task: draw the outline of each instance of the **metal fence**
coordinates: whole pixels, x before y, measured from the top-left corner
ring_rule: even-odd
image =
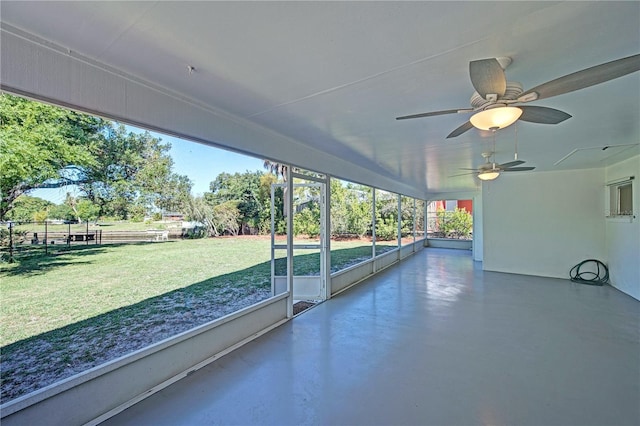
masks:
[[[118,226],[120,224],[75,223],[58,221],[32,222],[10,222],[0,223],[0,261],[7,262],[13,262],[21,257],[39,254],[48,254],[70,249],[74,247],[108,244],[124,243],[157,242],[167,241],[171,238],[181,238],[183,231],[181,224],[169,225],[164,225],[162,229],[144,229],[144,226],[130,229],[126,227]]]
[[[61,248],[69,248],[73,245],[102,244],[102,231],[87,223],[82,224],[57,222],[14,222],[10,221],[0,225],[0,255],[3,261],[13,262],[17,257],[42,252],[46,254]]]

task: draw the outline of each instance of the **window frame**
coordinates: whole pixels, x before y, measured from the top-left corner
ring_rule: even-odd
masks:
[[[638,202],[634,200],[634,175],[611,182],[606,185],[607,189],[606,194],[606,206],[605,215],[607,219],[617,219],[633,221],[636,217],[635,212],[635,205]]]

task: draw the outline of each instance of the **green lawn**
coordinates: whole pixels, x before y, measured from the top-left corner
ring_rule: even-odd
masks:
[[[78,246],[69,251],[62,251],[54,255],[29,257],[16,264],[0,264],[1,295],[0,314],[0,347],[49,331],[84,320],[179,289],[187,289],[194,284],[206,282],[211,285],[230,284],[236,287],[270,287],[270,261],[269,239],[239,238],[226,238],[170,241],[164,243]],[[360,241],[332,242],[332,270],[336,271],[358,259],[370,257],[371,247]],[[296,274],[317,274],[318,254],[299,255],[294,263]],[[245,270],[244,276],[224,277]],[[205,290],[200,286],[190,290],[197,293]]]
[[[79,246],[50,255],[23,256],[17,264],[0,263],[0,346],[2,354],[2,400],[11,399],[102,363],[270,297],[270,238],[236,237],[147,243]],[[371,257],[371,245],[365,241],[332,241],[332,272]],[[294,270],[297,275],[310,275],[319,273],[318,251],[302,252],[294,258]],[[382,243],[378,248],[383,252],[396,246]]]
[[[2,304],[0,310],[1,346],[126,306],[221,275],[241,270],[269,260],[269,252],[263,241],[251,241],[241,242],[231,239],[207,239],[174,241],[158,244],[134,244],[86,246],[56,255],[31,257],[15,265],[4,264],[0,273],[2,281]]]

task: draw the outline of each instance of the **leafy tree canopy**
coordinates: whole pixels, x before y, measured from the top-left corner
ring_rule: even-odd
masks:
[[[259,221],[262,209],[268,206],[264,204],[265,200],[262,196],[266,190],[260,186],[266,183],[265,179],[261,179],[264,173],[260,171],[246,171],[246,172],[233,174],[225,173],[221,173],[210,184],[210,192],[204,194],[205,200],[213,206],[217,206],[227,202],[232,201],[236,203],[236,207],[239,213],[238,219],[243,223],[251,226],[256,227]]]
[[[32,197],[24,194],[15,201],[12,209],[7,216],[8,219],[18,222],[25,222],[34,221],[37,213],[44,211],[46,211],[53,206],[53,203],[38,197]]]
[[[79,171],[97,164],[91,150],[102,138],[101,130],[107,125],[104,120],[6,94],[2,94],[0,98],[0,219],[4,218],[17,197],[35,188],[62,186],[81,178]]]
[[[189,198],[192,184],[188,177],[172,173],[173,162],[169,154],[171,145],[151,136],[148,132],[141,134],[128,132],[124,126],[102,119],[10,95],[4,93],[0,98],[0,219],[4,219],[19,196],[37,188],[54,188],[72,184],[78,186],[83,198],[91,202],[93,206],[84,215],[95,216],[96,207],[100,215],[108,215],[123,218],[144,215],[144,211],[156,209],[180,210]]]

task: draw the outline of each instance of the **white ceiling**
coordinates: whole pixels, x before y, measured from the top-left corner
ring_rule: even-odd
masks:
[[[451,177],[462,169],[482,164],[481,152],[490,150],[492,137],[474,129],[453,140],[445,137],[470,117],[460,114],[396,121],[394,117],[428,111],[468,107],[473,90],[467,70],[471,60],[509,55],[514,61],[505,71],[509,80],[522,82],[525,90],[550,80],[598,64],[640,53],[640,2],[144,2],[16,2],[3,0],[0,4],[2,22],[199,103],[255,123],[301,143],[314,146],[364,168],[383,170],[400,182],[427,193],[474,191],[479,183],[471,176]],[[637,154],[640,137],[640,72],[585,89],[531,103],[563,110],[574,117],[555,126],[522,122],[517,125],[519,158],[538,172],[602,166]],[[498,163],[514,159],[515,126],[499,131],[495,142]],[[602,146],[630,145],[603,151]],[[344,177],[358,179],[345,170]],[[196,68],[190,75],[188,65]]]

